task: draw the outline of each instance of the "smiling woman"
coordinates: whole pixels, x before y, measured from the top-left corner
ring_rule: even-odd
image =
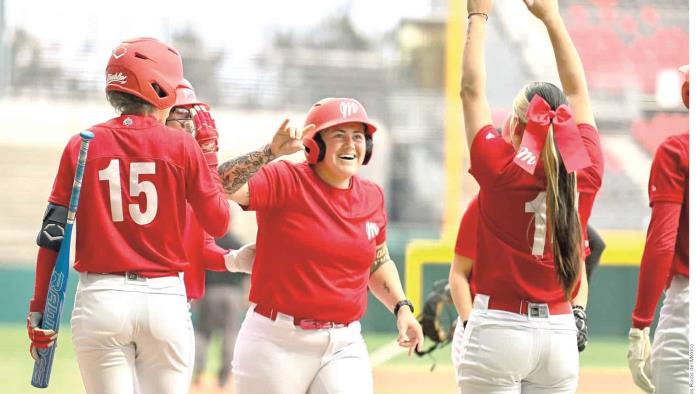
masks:
[[[349,387],[352,392],[373,393],[372,375],[359,320],[366,312],[368,288],[391,311],[395,312],[399,344],[411,352],[423,342],[422,329],[413,315],[413,307],[405,297],[394,262],[390,259],[386,244],[387,219],[382,188],[356,175],[360,166],[369,162],[372,151],[372,135],[377,131],[358,100],[347,98],[328,98],[315,103],[310,109],[302,130],[288,126],[288,120],[284,121],[269,144],[258,150],[223,163],[219,169],[227,195],[248,210],[256,211],[258,226],[256,257],[251,275],[250,301],[254,304],[249,310],[238,336],[233,359],[236,392],[253,393],[320,393],[339,392]],[[308,162],[297,164],[282,161],[265,165],[275,158],[296,152],[304,148]]]

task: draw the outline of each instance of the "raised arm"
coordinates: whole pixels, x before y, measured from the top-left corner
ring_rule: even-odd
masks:
[[[266,145],[259,149],[225,162],[219,166],[218,172],[222,180],[223,187],[229,199],[231,199],[241,205],[248,205],[250,200],[249,195],[248,180],[264,165],[279,157],[291,154],[303,149],[302,139],[312,131],[316,127],[312,124],[306,126],[301,130],[288,126],[289,119],[285,119],[276,132],[271,143]]]
[[[467,4],[468,16],[468,25],[463,53],[461,87],[460,95],[462,100],[462,104],[468,147],[470,148],[476,133],[484,126],[492,123],[491,113],[486,96],[486,78],[484,46],[486,25],[491,6],[491,0],[469,0]]]
[[[586,123],[596,127],[595,120],[591,109],[586,79],[581,60],[567,30],[563,20],[559,12],[557,0],[524,0],[530,12],[542,21],[546,28],[553,48],[558,72],[564,92],[567,97],[577,123]]]

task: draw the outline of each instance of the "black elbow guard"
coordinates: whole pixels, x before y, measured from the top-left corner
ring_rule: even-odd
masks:
[[[66,207],[49,203],[45,212],[43,219],[42,227],[38,235],[36,241],[38,246],[53,250],[59,252],[64,236],[64,232],[67,220],[68,207]]]

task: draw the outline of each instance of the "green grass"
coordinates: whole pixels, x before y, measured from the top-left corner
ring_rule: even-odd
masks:
[[[78,367],[75,358],[68,325],[63,327],[59,335],[59,348],[56,354],[49,389],[36,389],[30,385],[33,362],[28,352],[29,344],[26,334],[26,328],[22,325],[0,325],[0,370],[3,374],[0,392],[16,394],[29,393],[71,394],[84,393]],[[581,354],[581,367],[595,369],[626,369],[626,360],[627,342],[620,338],[592,338],[587,350]],[[409,358],[405,352],[388,361],[385,365],[391,367],[404,367],[427,370],[432,366],[433,359],[426,357],[417,357]],[[220,364],[220,338],[214,338],[208,355],[207,372],[214,375]],[[373,351],[394,340],[397,334],[372,334],[366,334],[365,338],[369,351]],[[437,369],[451,368],[450,355],[450,345],[432,353]]]

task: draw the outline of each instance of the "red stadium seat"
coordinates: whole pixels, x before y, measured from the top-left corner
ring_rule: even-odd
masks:
[[[652,26],[656,25],[660,19],[660,15],[658,9],[651,5],[646,5],[642,7],[640,13],[642,21],[645,23]]]
[[[619,24],[622,29],[625,33],[632,34],[636,34],[638,31],[638,24],[634,17],[631,15],[623,15],[620,19]]]
[[[589,14],[587,10],[583,5],[579,4],[572,4],[569,9],[570,21],[569,25],[578,28],[589,26]]]

